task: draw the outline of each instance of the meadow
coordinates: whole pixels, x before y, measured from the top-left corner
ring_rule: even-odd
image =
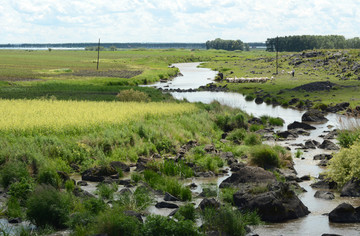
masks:
[[[242,213],[231,208],[233,189],[225,189],[222,202],[228,204],[219,208],[219,216],[210,211],[198,212],[191,203],[194,195],[183,181],[200,173],[220,174],[227,163],[219,152],[231,152],[236,160],[263,167],[282,168],[291,162],[291,157],[285,149],[263,145],[260,135],[254,132],[263,128],[282,125],[283,121],[277,118],[261,117],[261,124],[251,124],[252,117],[240,110],[222,106],[218,102],[207,105],[175,101],[167,94],[153,88],[136,86],[170,78],[178,74],[178,69],[169,67],[172,63],[202,61],[201,65],[224,73],[225,77],[237,76],[255,77],[272,76],[275,71],[274,53],[259,51],[242,52],[238,51],[229,52],[220,50],[156,50],[135,49],[123,51],[100,52],[100,70],[96,71],[96,52],[86,51],[32,51],[0,50],[0,183],[7,196],[2,203],[0,215],[7,218],[19,218],[30,221],[38,227],[35,233],[23,228],[22,235],[46,235],[61,229],[69,229],[72,235],[84,235],[106,233],[116,236],[119,231],[134,235],[187,235],[201,235],[213,230],[234,235],[245,235],[246,224],[259,224],[259,217],[254,213]],[[230,90],[254,96],[268,94],[283,103],[294,97],[311,100],[327,104],[347,100],[354,106],[359,103],[355,94],[358,88],[355,74],[349,75],[347,80],[340,80],[336,76],[341,70],[334,63],[329,70],[313,70],[313,61],[304,61],[296,70],[296,77],[290,77],[287,73],[276,75],[276,79],[262,84],[227,84]],[[65,176],[72,177],[92,168],[101,172],[112,171],[113,177],[123,178],[123,170],[112,168],[111,163],[115,161],[131,166],[144,159],[151,161],[145,166],[146,171],[136,171],[127,176],[133,189],[125,195],[119,195],[117,180],[99,184],[93,198],[79,194],[80,188]],[[169,192],[186,203],[173,218],[150,215],[145,211],[154,201],[152,192]],[[326,92],[309,92],[309,96],[302,91],[297,92],[288,90],[296,86],[319,80],[340,84],[336,88]],[[291,70],[292,53],[280,53],[280,70]],[[145,224],[124,213],[129,210],[148,216]],[[204,223],[204,228],[198,228],[195,221],[199,216]],[[206,152],[205,147],[211,144],[218,152]],[[348,57],[356,64],[355,51],[351,51]],[[190,143],[196,144],[184,153],[184,146]],[[221,224],[223,216],[228,218],[226,225]],[[345,62],[340,62],[340,66],[345,66]],[[181,161],[173,161],[180,156]]]

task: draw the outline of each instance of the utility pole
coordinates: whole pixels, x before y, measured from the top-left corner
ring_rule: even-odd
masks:
[[[278,35],[276,38],[276,43],[275,47],[276,53],[276,74],[278,74]]]
[[[100,39],[99,37],[98,46],[98,51],[97,64],[97,71],[99,68],[99,56],[100,52],[99,54],[100,50]]]

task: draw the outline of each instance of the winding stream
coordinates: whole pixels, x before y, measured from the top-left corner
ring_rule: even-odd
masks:
[[[343,202],[347,202],[356,207],[360,205],[360,199],[339,197],[339,194],[335,193],[336,198],[333,200],[325,200],[313,197],[317,189],[310,187],[311,181],[306,181],[299,184],[308,191],[298,196],[311,212],[308,216],[298,219],[280,223],[257,226],[252,231],[262,236],[263,235],[321,235],[324,233],[328,233],[344,235],[360,235],[360,224],[348,224],[330,223],[326,214]],[[300,111],[292,109],[286,109],[279,106],[266,105],[265,103],[258,105],[254,101],[248,102],[243,95],[237,93],[223,92],[208,92],[172,92],[171,94],[177,99],[185,99],[191,102],[197,102],[210,103],[213,101],[217,101],[224,105],[242,109],[244,111],[255,116],[267,115],[275,117],[280,117],[285,120],[285,124],[282,129],[285,130],[287,125],[295,121],[301,121],[301,116],[306,111]],[[192,88],[194,89],[212,82],[209,78],[214,78],[216,73],[210,69],[198,68],[201,63],[180,63],[173,65],[178,68],[183,75],[167,83],[158,83],[151,85],[160,88],[187,89]],[[297,150],[290,144],[304,143],[305,140],[312,139],[322,143],[323,139],[318,136],[333,129],[340,128],[340,119],[343,125],[354,121],[338,114],[329,114],[326,116],[329,121],[324,124],[313,124],[317,129],[310,132],[310,136],[300,136],[296,140],[277,142],[277,144],[290,147],[293,154]],[[313,179],[318,177],[319,174],[325,170],[317,165],[318,161],[313,160],[314,155],[322,153],[332,153],[321,149],[310,149],[302,155],[303,159],[294,158],[295,168],[299,177],[306,175],[310,175]]]

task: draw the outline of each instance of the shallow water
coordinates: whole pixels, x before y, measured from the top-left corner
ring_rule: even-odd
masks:
[[[336,194],[335,200],[326,200],[315,198],[314,195],[317,190],[310,187],[311,181],[300,183],[300,186],[308,191],[298,196],[311,212],[308,216],[287,222],[258,226],[254,228],[254,232],[260,235],[320,235],[324,233],[330,233],[344,235],[360,235],[360,224],[346,224],[330,223],[327,216],[323,214],[328,213],[341,203],[346,202],[351,204],[355,207],[360,206],[360,198],[343,198]],[[244,96],[238,93],[224,92],[214,92],[202,91],[200,92],[172,92],[171,94],[177,99],[181,100],[185,99],[191,102],[197,102],[210,103],[213,101],[217,101],[224,105],[239,108],[248,113],[258,117],[264,115],[268,115],[274,117],[280,117],[285,120],[285,124],[280,130],[286,130],[287,125],[295,121],[301,121],[301,116],[306,112],[293,109],[287,109],[277,106],[268,105],[264,103],[259,105],[252,101],[246,101]],[[300,136],[294,140],[276,143],[285,146],[290,146],[292,153],[296,151],[295,147],[289,145],[299,143],[303,143],[307,140],[312,139],[322,143],[323,139],[320,136],[333,129],[351,126],[355,123],[360,123],[358,120],[335,114],[327,114],[328,122],[321,124],[311,124],[318,129],[310,131],[310,136]],[[195,63],[184,63],[175,65],[184,76],[175,78],[173,82],[170,82],[169,87],[183,89],[196,88],[209,82],[207,78],[209,74],[204,72],[202,77],[197,73],[199,69]],[[303,153],[303,159],[294,158],[295,168],[299,177],[305,175],[309,175],[315,178],[326,169],[317,166],[318,161],[313,160],[314,155],[322,153],[331,153],[331,151],[327,151],[320,149],[310,149]],[[180,80],[187,81],[187,86],[182,86]],[[192,86],[188,86],[188,81],[194,81]],[[164,83],[160,85],[163,89],[168,84]],[[207,69],[201,68],[201,72]],[[212,182],[220,182],[214,180]]]

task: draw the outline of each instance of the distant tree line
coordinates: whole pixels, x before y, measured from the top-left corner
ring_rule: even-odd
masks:
[[[360,38],[356,37],[351,39],[345,39],[345,37],[340,35],[329,35],[325,36],[315,35],[298,35],[300,36],[294,35],[296,36],[289,36],[272,38],[268,38],[266,42],[266,51],[299,51],[315,49],[335,49],[356,48],[360,48]]]
[[[115,48],[122,49],[141,48],[158,49],[178,48],[191,49],[205,49],[206,47],[204,43],[101,43],[101,47],[113,49]],[[97,43],[54,43],[56,44],[50,43],[52,44],[0,44],[0,48],[85,48],[98,47]]]
[[[248,44],[244,44],[241,40],[225,40],[218,38],[214,40],[208,40],[206,43],[206,49],[219,49],[231,51],[238,50],[249,50],[249,46]]]

